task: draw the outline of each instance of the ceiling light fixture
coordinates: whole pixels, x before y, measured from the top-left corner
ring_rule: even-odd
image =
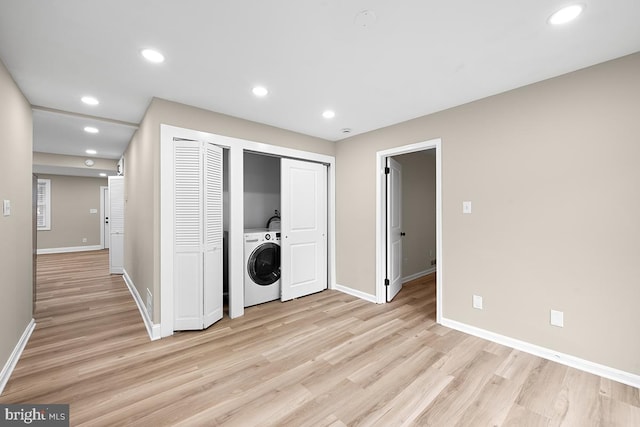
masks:
[[[331,110],[327,110],[322,113],[323,118],[330,119],[335,117],[335,112]]]
[[[82,102],[88,105],[90,105],[94,106],[99,104],[99,100],[96,98],[92,96],[83,96],[81,99]]]
[[[156,63],[160,63],[164,62],[165,58],[163,54],[155,50],[151,49],[144,49],[140,52],[144,58],[150,62]]]
[[[264,87],[260,86],[257,86],[252,89],[253,94],[258,97],[263,97],[267,95],[268,94],[268,90]]]
[[[84,152],[86,152],[86,154],[94,155],[97,154],[97,151],[92,149],[88,149]]]
[[[105,173],[100,173],[99,176],[102,177],[107,177],[107,174]]]
[[[560,25],[565,24],[572,21],[578,17],[582,13],[584,6],[579,4],[575,4],[563,8],[559,10],[550,16],[548,22],[553,25]]]
[[[96,134],[99,133],[99,129],[90,126],[86,126],[85,128],[84,126],[84,131],[88,133]]]
[[[87,167],[93,167],[95,163],[92,159],[86,159],[84,162]]]

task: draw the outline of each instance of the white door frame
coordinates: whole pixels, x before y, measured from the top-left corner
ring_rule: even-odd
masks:
[[[437,258],[436,293],[436,321],[440,324],[442,319],[443,275],[442,262],[443,258],[442,243],[442,186],[441,163],[441,138],[430,140],[380,151],[376,153],[376,259],[376,302],[382,304],[386,302],[385,278],[386,274],[386,220],[385,197],[386,176],[384,172],[387,157],[432,149],[436,149],[436,254]]]
[[[248,151],[321,163],[328,165],[327,186],[328,202],[328,289],[335,289],[335,157],[327,155],[288,148],[168,125],[161,123],[160,142],[160,206],[161,210],[160,223],[160,321],[161,337],[173,335],[173,207],[172,202],[165,192],[172,185],[173,179],[171,159],[173,137],[178,138],[207,141],[229,150],[229,232],[228,236],[229,270],[229,317],[234,318],[244,315],[244,203],[243,199],[244,177],[244,151]]]

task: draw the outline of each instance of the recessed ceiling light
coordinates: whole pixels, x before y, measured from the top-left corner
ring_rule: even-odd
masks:
[[[252,89],[253,94],[258,97],[263,97],[267,95],[268,94],[268,90],[264,87],[260,86],[257,86]]]
[[[84,129],[85,132],[94,134],[99,133],[99,129],[89,126],[84,127]]]
[[[165,60],[164,55],[157,51],[152,49],[143,49],[141,52],[142,56],[149,61],[155,63],[160,63],[164,61]]]
[[[327,110],[322,113],[322,114],[324,118],[329,119],[334,118],[335,116],[335,112],[331,110]]]
[[[96,98],[92,96],[83,96],[81,99],[82,102],[88,105],[97,105],[99,104],[99,100]]]
[[[100,173],[99,176],[103,177],[107,177],[107,174],[105,173]]]
[[[576,4],[574,5],[568,6],[561,9],[554,13],[549,19],[549,23],[553,25],[561,25],[572,21],[578,17],[582,12],[584,8],[581,4]]]
[[[84,152],[86,152],[86,154],[94,155],[97,154],[97,151],[92,149],[88,149]]]

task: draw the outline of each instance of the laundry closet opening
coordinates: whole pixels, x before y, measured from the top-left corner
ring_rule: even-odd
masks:
[[[153,307],[159,307],[159,323],[147,324],[152,337],[170,336],[177,330],[204,329],[227,314],[231,318],[241,317],[252,305],[279,299],[285,301],[335,287],[335,158],[328,155],[261,143],[161,124],[160,235],[160,282],[149,291],[150,307],[146,320],[150,319]],[[248,277],[261,290],[270,292],[268,296],[260,296],[252,303],[248,297],[245,301],[245,283]],[[260,235],[251,239],[261,247],[258,252],[248,251],[245,230],[260,230]]]
[[[327,166],[324,164],[245,151],[243,161],[244,189],[243,195],[244,215],[244,261],[243,306],[248,307],[276,300],[284,301],[328,289],[327,177]]]
[[[244,292],[244,308],[267,302],[280,299],[281,291],[280,279],[281,275],[281,253],[280,249],[281,233],[281,217],[280,158],[263,154],[249,152],[245,151],[243,160],[244,188],[243,194],[244,206],[244,263],[245,267]]]

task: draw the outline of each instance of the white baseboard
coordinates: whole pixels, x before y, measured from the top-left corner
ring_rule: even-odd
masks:
[[[29,339],[36,325],[35,320],[32,318],[23,333],[6,363],[0,373],[0,395],[2,393]]]
[[[376,299],[375,295],[368,294],[364,292],[347,287],[339,284],[334,284],[333,289],[353,296],[367,301],[369,302],[376,303]]]
[[[37,249],[37,254],[43,254],[64,253],[78,252],[91,251],[101,250],[104,248],[100,245],[93,245],[91,246],[64,247],[56,248],[49,248]]]
[[[135,301],[144,323],[150,338],[153,341],[161,338],[161,331],[159,323],[154,325],[144,303],[135,286],[133,282],[125,269],[123,269],[123,277],[126,284],[129,290]]]
[[[441,325],[469,334],[537,356],[574,368],[638,388],[640,388],[640,375],[638,375],[596,363],[570,355],[562,353],[543,347],[502,335],[443,317]]]
[[[401,279],[403,284],[410,281],[429,274],[436,272],[436,267],[433,267],[428,269],[408,276],[404,277]]]

